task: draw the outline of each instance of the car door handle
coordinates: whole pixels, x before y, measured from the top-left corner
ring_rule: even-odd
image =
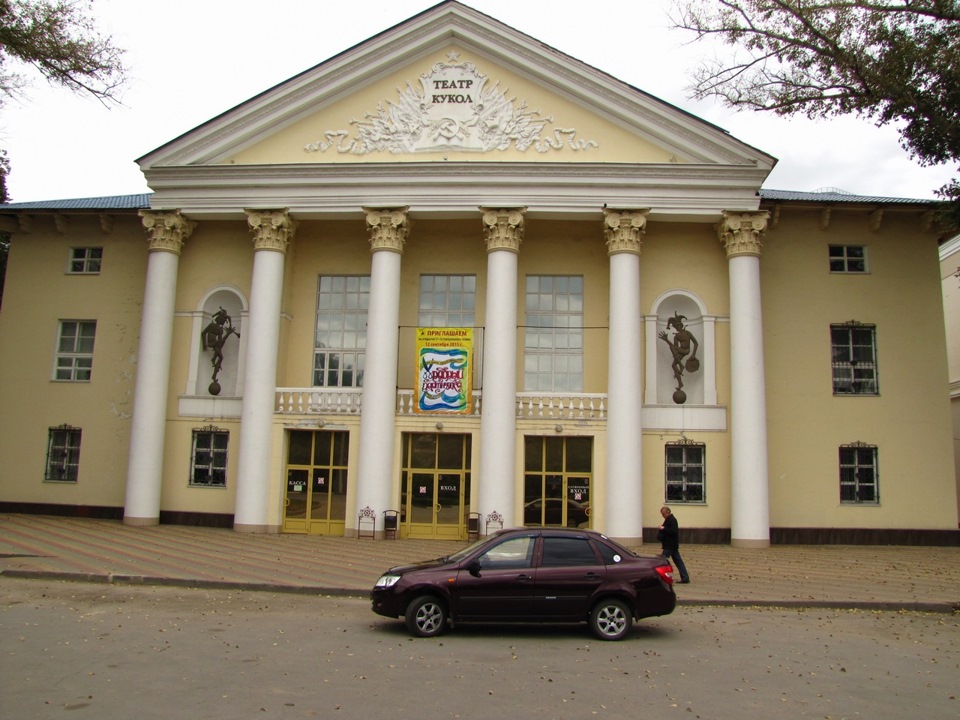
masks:
[[[530,575],[526,574],[521,574],[517,576],[517,580],[524,582],[528,582],[532,580],[533,579]]]
[[[587,572],[585,575],[586,578],[592,580],[596,579],[600,579],[602,576],[594,572]]]

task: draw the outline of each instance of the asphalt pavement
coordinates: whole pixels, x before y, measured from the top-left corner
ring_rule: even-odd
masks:
[[[144,527],[128,526],[119,521],[0,513],[0,576],[69,581],[278,591],[320,595],[365,596],[382,572],[391,566],[447,555],[466,545],[462,542],[430,540],[378,540],[291,534],[268,535],[240,533],[227,529],[172,525]],[[691,576],[691,583],[675,586],[680,604],[785,607],[819,607],[960,613],[960,547],[777,545],[761,549],[714,545],[685,545],[680,549]],[[657,554],[658,546],[646,545],[632,548],[641,553]]]

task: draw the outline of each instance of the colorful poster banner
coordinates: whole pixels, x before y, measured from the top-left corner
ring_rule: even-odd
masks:
[[[414,412],[422,413],[470,414],[472,402],[473,328],[417,328],[417,378],[415,388],[416,399]]]

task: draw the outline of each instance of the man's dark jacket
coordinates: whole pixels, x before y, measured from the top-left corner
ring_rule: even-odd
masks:
[[[664,550],[678,550],[679,546],[679,534],[678,521],[672,513],[663,520],[662,529],[658,531],[657,539],[660,541]]]

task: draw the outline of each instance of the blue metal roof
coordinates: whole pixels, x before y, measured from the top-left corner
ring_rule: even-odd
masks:
[[[0,204],[0,212],[34,211],[38,210],[57,211],[96,211],[149,209],[152,193],[140,194],[12,203]],[[941,201],[930,199],[914,199],[880,196],[861,196],[831,188],[820,191],[806,192],[784,190],[762,189],[759,192],[761,199],[766,201],[820,203],[927,205],[936,205]]]
[[[827,203],[872,204],[912,204],[935,205],[941,201],[930,199],[914,199],[880,196],[863,196],[857,195],[833,188],[811,192],[765,189],[760,189],[760,197],[767,201]]]
[[[87,210],[85,211],[129,210],[146,209],[150,207],[151,192],[142,194],[83,198],[9,203],[0,204],[0,212],[9,211],[41,210],[66,211]]]

